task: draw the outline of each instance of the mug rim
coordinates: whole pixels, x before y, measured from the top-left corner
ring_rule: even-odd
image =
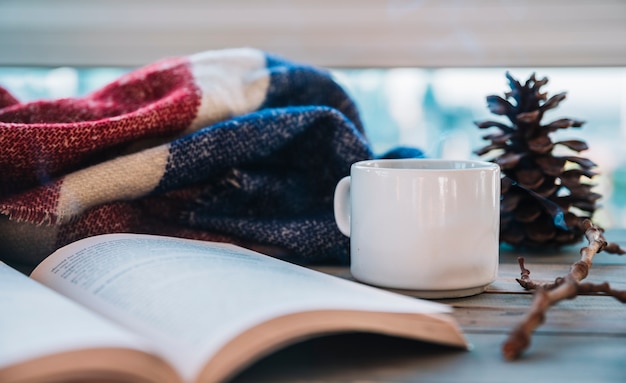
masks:
[[[500,168],[497,163],[480,160],[464,159],[451,159],[429,158],[405,158],[403,159],[376,159],[364,160],[353,163],[352,167],[363,169],[372,169],[396,171],[409,171],[413,170],[426,171],[452,171],[498,169]],[[428,165],[425,167],[419,166],[413,166],[416,164]],[[405,163],[408,166],[400,166]]]

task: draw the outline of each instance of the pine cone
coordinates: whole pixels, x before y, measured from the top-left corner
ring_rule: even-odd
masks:
[[[500,132],[483,136],[490,144],[474,152],[480,156],[498,150],[497,156],[490,160],[499,164],[503,175],[502,185],[500,241],[518,247],[538,248],[557,247],[578,242],[583,239],[584,231],[581,226],[584,219],[591,218],[596,208],[596,202],[601,196],[591,190],[595,185],[582,182],[598,174],[591,170],[597,165],[588,159],[573,155],[557,156],[552,153],[557,144],[577,153],[588,148],[585,142],[578,140],[552,142],[549,134],[560,129],[583,126],[583,121],[564,118],[542,125],[541,120],[545,112],[558,106],[567,96],[563,92],[547,99],[547,93],[541,93],[540,88],[548,82],[547,77],[537,81],[533,73],[523,86],[507,72],[511,91],[505,94],[506,98],[493,95],[487,97],[488,108],[493,114],[505,116],[510,120],[511,126],[495,121],[475,122],[479,129],[498,128]],[[511,98],[515,103],[506,101]]]

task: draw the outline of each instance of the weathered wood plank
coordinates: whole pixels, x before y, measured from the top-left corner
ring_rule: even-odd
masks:
[[[564,305],[558,305],[547,311],[545,323],[537,329],[536,333],[548,333],[563,336],[568,336],[572,334],[583,334],[587,335],[598,334],[611,334],[615,336],[626,338],[626,306],[618,308],[604,309],[580,307],[561,307]],[[467,307],[461,306],[454,308],[454,317],[465,332],[491,332],[507,334],[519,323],[523,320],[528,312],[527,308],[517,307],[504,310],[496,307]]]

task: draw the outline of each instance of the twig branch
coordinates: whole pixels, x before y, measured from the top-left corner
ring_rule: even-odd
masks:
[[[518,258],[521,272],[521,277],[516,281],[527,290],[535,290],[534,300],[524,320],[515,327],[502,346],[503,357],[508,360],[516,360],[530,344],[532,334],[544,321],[547,310],[560,301],[567,299],[572,299],[581,294],[598,293],[609,295],[614,297],[622,302],[626,303],[626,292],[614,290],[606,283],[601,284],[579,283],[588,276],[594,256],[603,250],[611,253],[624,254],[624,250],[616,244],[606,242],[602,229],[592,224],[590,220],[584,220],[583,227],[588,244],[580,250],[581,259],[572,265],[568,274],[564,277],[557,278],[552,282],[535,282],[530,277],[530,271],[524,267],[524,258]]]
[[[525,259],[522,257],[518,257],[518,262],[521,272],[521,277],[516,279],[516,280],[524,289],[529,290],[533,290],[544,289],[549,290],[563,283],[564,279],[563,277],[558,277],[552,282],[539,282],[535,281],[530,278],[530,270],[525,268]]]

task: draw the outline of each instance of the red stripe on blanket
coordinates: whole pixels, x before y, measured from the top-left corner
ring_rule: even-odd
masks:
[[[60,194],[61,180],[53,183],[34,189],[20,195],[4,199],[0,204],[0,214],[9,216],[12,220],[32,222],[37,224],[48,223],[56,223],[57,218],[55,213],[58,199]]]
[[[15,98],[5,89],[1,87],[0,88],[0,109],[19,103],[19,101]]]
[[[135,143],[140,139],[167,136],[186,129],[195,118],[200,105],[201,91],[194,82],[187,58],[176,58],[160,61],[131,72],[98,91],[81,98],[31,102],[9,106],[0,110],[0,192],[1,197],[47,182],[51,179],[74,170],[80,166],[118,154],[126,144]]]
[[[117,202],[99,206],[88,211],[68,224],[60,226],[57,238],[57,248],[86,237],[99,234],[128,232],[176,236],[186,238],[220,242],[237,243],[236,239],[230,236],[185,227],[180,225],[173,219],[165,220],[153,215],[155,207],[138,201],[130,201],[126,202]]]

